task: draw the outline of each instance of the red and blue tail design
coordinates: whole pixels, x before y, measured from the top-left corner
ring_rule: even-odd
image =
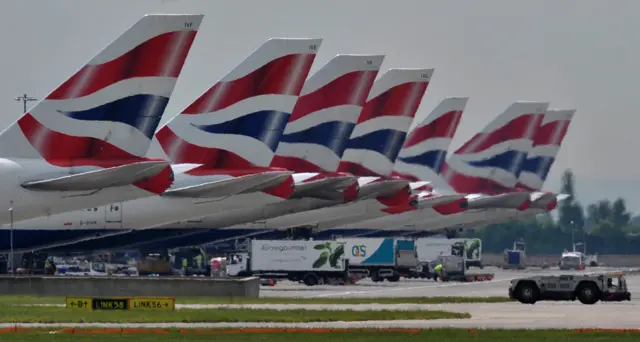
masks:
[[[382,55],[337,55],[308,79],[305,83],[282,137],[271,166],[284,168],[297,172],[335,172],[346,147],[347,142],[359,117],[384,58]]]
[[[269,166],[281,137],[321,43],[321,39],[272,38],[267,41],[233,70],[156,133],[156,140],[166,157],[174,163],[188,163],[201,164],[207,168],[237,169]]]
[[[516,184],[525,159],[532,146],[532,142],[547,109],[549,104],[542,102],[515,102],[483,129],[455,152],[442,167],[440,174],[444,179],[456,192],[464,194],[493,194],[512,191]]]
[[[427,180],[433,180],[437,178],[446,160],[448,151],[458,127],[468,100],[466,97],[452,97],[445,99],[416,127],[410,132],[401,150],[394,166],[394,176],[414,181]]]
[[[391,69],[375,82],[356,125],[351,135],[339,166],[338,171],[360,176],[386,177],[391,175],[394,163],[405,139],[408,130],[426,91],[434,70],[430,69]]]
[[[545,115],[541,125],[536,134],[533,141],[533,147],[528,155],[521,172],[519,178],[518,188],[533,191],[540,191],[556,158],[564,138],[567,132],[576,110],[569,110],[549,109]]]
[[[0,134],[0,155],[9,158],[44,159],[50,164],[63,167],[72,166],[96,166],[105,167],[118,166],[142,159],[148,151],[152,138],[171,95],[202,20],[203,15],[146,15],[92,59],[71,77]]]

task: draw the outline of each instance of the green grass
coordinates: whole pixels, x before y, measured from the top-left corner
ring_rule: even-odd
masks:
[[[408,303],[417,304],[434,304],[457,303],[499,303],[511,301],[506,297],[396,297],[360,298],[279,298],[270,297],[268,298],[230,297],[179,297],[175,299],[177,304],[368,304],[372,303],[383,304],[404,304]],[[65,297],[14,296],[0,296],[0,306],[7,305],[34,304],[65,304]]]
[[[469,318],[470,314],[439,311],[415,310],[398,311],[394,310],[368,311],[339,310],[280,310],[258,309],[188,309],[172,311],[84,311],[55,307],[5,307],[0,310],[0,322],[7,323],[74,323],[97,322],[130,323],[177,322],[320,322],[343,321],[394,320],[425,320],[455,318]]]
[[[467,341],[480,342],[569,342],[606,342],[610,341],[623,342],[636,342],[640,337],[639,333],[610,333],[606,332],[590,333],[579,333],[563,330],[479,330],[470,332],[465,329],[434,329],[422,331],[418,333],[357,331],[324,333],[320,334],[291,332],[281,333],[268,333],[200,334],[181,334],[176,331],[166,335],[152,334],[148,335],[132,334],[107,334],[103,335],[31,333],[11,333],[0,336],[3,341],[103,341],[139,341],[143,342],[186,341],[242,342],[247,341],[276,342],[286,341],[325,342],[347,341],[352,342],[422,342],[431,340],[441,342],[463,342]]]

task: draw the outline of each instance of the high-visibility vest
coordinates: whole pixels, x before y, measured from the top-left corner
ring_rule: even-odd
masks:
[[[434,269],[438,274],[442,272],[441,271],[443,267],[443,265],[442,264],[438,264]]]

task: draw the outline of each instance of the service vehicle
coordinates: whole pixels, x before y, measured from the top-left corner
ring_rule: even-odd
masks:
[[[436,264],[442,264],[443,266],[439,279],[444,282],[454,281],[463,282],[488,281],[493,280],[495,273],[484,273],[468,272],[468,268],[465,258],[457,255],[450,255],[448,256],[441,256],[435,261],[430,263],[430,274],[429,278],[433,278],[437,282],[438,278],[433,270]]]
[[[418,238],[415,242],[419,261],[423,264],[429,263],[435,261],[441,256],[457,255],[465,258],[467,268],[475,267],[483,269],[482,256],[482,240],[477,238],[470,239],[460,238],[448,239],[444,238]]]
[[[348,261],[345,257],[345,242],[326,240],[328,241],[284,240],[250,240],[247,251],[232,253],[228,255],[228,263],[226,267],[226,274],[231,277],[257,276],[263,280],[263,284],[270,279],[287,279],[291,281],[298,281],[310,286],[326,284],[344,284],[348,282]]]
[[[365,278],[370,277],[373,282],[377,282],[387,280],[391,282],[397,282],[402,277],[411,278],[419,264],[418,256],[414,239],[378,238],[344,238],[335,240],[343,244],[349,264],[349,273],[353,275]]]
[[[526,246],[524,240],[517,240],[519,241],[514,241],[512,249],[505,249],[504,254],[504,262],[503,269],[525,269],[527,260],[526,253]]]
[[[625,275],[624,273],[616,272],[617,273],[590,274],[535,276],[511,280],[511,285],[509,289],[509,297],[522,303],[527,304],[534,304],[538,301],[543,300],[566,301],[574,301],[577,299],[584,304],[594,304],[600,301],[630,301],[631,295],[628,290]]]
[[[574,243],[571,252],[565,249],[558,264],[559,268],[564,270],[573,269],[579,269],[577,270],[585,269],[586,266],[594,267],[598,266],[598,259],[597,254],[591,255],[587,254],[586,247],[585,243],[579,242],[581,243]],[[581,245],[583,249],[581,252],[579,249]]]

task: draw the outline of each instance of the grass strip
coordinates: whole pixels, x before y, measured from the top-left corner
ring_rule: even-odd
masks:
[[[320,322],[349,321],[392,320],[425,320],[459,318],[469,318],[470,314],[425,310],[391,310],[369,311],[337,310],[285,310],[251,309],[189,309],[170,311],[84,311],[55,307],[8,307],[0,309],[0,322],[7,323],[141,323],[182,322],[187,323],[210,322]]]
[[[240,332],[236,330],[172,330],[162,334],[137,332],[130,330],[126,333],[101,333],[87,331],[72,333],[57,333],[53,334],[48,331],[44,331],[40,333],[8,333],[0,336],[3,341],[103,341],[109,341],[115,338],[119,341],[152,341],[156,342],[171,341],[206,341],[227,342],[260,341],[264,342],[297,341],[302,339],[306,342],[346,341],[353,342],[375,341],[386,342],[421,342],[431,339],[441,342],[463,342],[467,341],[480,342],[555,342],[559,341],[568,342],[607,342],[611,341],[624,342],[638,341],[640,334],[632,332],[578,332],[570,330],[508,330],[442,329],[394,331],[351,330],[342,332],[318,333],[297,332],[291,331],[282,333],[266,332]]]
[[[436,304],[459,303],[495,303],[510,302],[509,298],[505,297],[381,297],[357,298],[353,297],[345,298],[294,298],[264,297],[260,298],[242,297],[179,297],[175,299],[177,304]],[[65,304],[65,297],[15,296],[0,296],[0,306],[5,305],[38,304]]]

